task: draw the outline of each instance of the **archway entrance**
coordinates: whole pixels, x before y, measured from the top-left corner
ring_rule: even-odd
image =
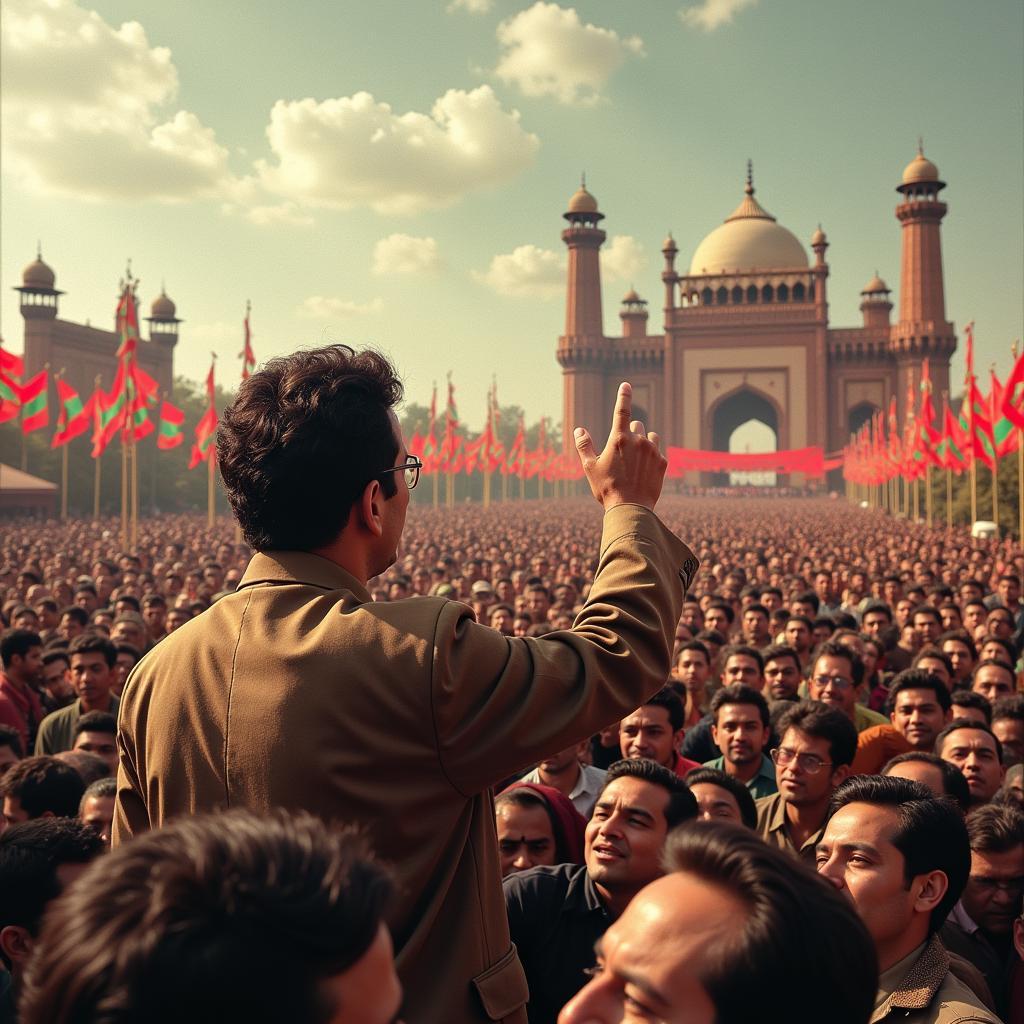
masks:
[[[778,449],[779,418],[776,409],[765,397],[749,388],[742,388],[720,402],[713,411],[712,424],[712,446],[714,450],[737,453],[774,451]],[[731,472],[711,475],[711,486],[776,486],[777,474],[769,472]]]
[[[858,404],[849,410],[847,420],[847,428],[848,434],[855,434],[879,411],[877,406],[869,402],[865,401]]]

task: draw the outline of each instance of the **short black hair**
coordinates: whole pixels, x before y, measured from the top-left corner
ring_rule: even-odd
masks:
[[[636,759],[622,759],[615,762],[608,768],[598,799],[610,783],[619,778],[626,777],[637,778],[665,789],[669,795],[669,800],[664,813],[669,830],[681,823],[694,818],[698,815],[698,807],[695,799],[683,779],[667,768],[648,758]]]
[[[950,693],[941,678],[925,670],[912,668],[897,674],[891,682],[885,707],[886,713],[890,715],[895,711],[896,698],[900,692],[910,689],[923,689],[933,691],[937,701],[944,713],[951,709],[951,698]]]
[[[66,646],[58,646],[51,643],[43,650],[42,660],[45,667],[57,661],[63,661],[66,666],[70,667],[70,658]]]
[[[964,889],[971,868],[971,852],[964,817],[951,800],[937,797],[923,784],[894,776],[860,775],[844,781],[832,795],[827,820],[850,803],[863,803],[892,809],[897,815],[897,826],[890,839],[904,857],[904,881],[908,887],[914,877],[935,870],[943,871],[948,881],[947,891],[930,915],[929,935],[934,934],[942,925]]]
[[[814,662],[824,656],[846,659],[851,665],[851,674],[854,687],[859,686],[864,680],[865,666],[863,660],[856,651],[838,641],[827,640],[819,644],[814,653]]]
[[[81,634],[73,639],[70,644],[68,650],[69,657],[76,654],[97,653],[102,655],[108,667],[111,668],[115,665],[117,652],[115,645],[109,638],[98,633],[87,632]]]
[[[721,648],[727,644],[727,639],[720,631],[712,629],[703,629],[697,633],[694,639],[705,644],[711,643]]]
[[[77,605],[69,605],[61,609],[60,614],[61,618],[67,617],[76,622],[84,628],[89,624],[89,613],[83,608]]]
[[[48,812],[57,817],[75,817],[85,786],[81,776],[73,767],[52,756],[35,756],[18,761],[12,765],[0,779],[0,796],[16,798],[30,819],[38,818]]]
[[[922,659],[929,658],[940,661],[951,675],[953,674],[953,667],[951,659],[938,646],[932,645],[927,645],[918,650],[912,661],[911,668],[917,668]]]
[[[0,724],[0,747],[8,746],[19,759],[25,756],[20,733],[16,728],[4,724]]]
[[[793,599],[792,603],[806,604],[810,605],[813,610],[815,616],[817,616],[820,606],[820,599],[814,590],[806,590]]]
[[[953,708],[960,707],[969,708],[981,711],[985,717],[986,723],[990,724],[992,717],[992,706],[990,701],[982,695],[971,690],[957,689],[951,693],[951,704]]]
[[[1024,695],[1018,694],[1012,694],[1000,698],[995,702],[992,713],[992,721],[1007,720],[1024,721]]]
[[[908,762],[928,764],[938,769],[942,775],[944,794],[956,802],[964,815],[970,810],[970,791],[966,778],[957,766],[930,752],[911,750],[895,756],[884,765],[880,773],[882,775],[889,775],[892,768]]]
[[[1007,663],[1012,669],[1017,659],[1017,653],[1014,644],[1010,641],[1001,637],[990,635],[986,635],[980,641],[976,642],[976,646],[979,652],[987,644],[992,643],[998,645],[1006,652],[1007,658]],[[997,660],[995,659],[986,659],[986,661]]]
[[[731,823],[699,821],[676,830],[667,839],[662,861],[667,871],[689,874],[741,904],[745,910],[736,915],[735,926],[711,937],[694,955],[697,977],[714,1006],[717,1022],[755,1021],[763,1018],[765,993],[773,990],[790,994],[783,1015],[788,1024],[820,1024],[823,1006],[827,1006],[830,1024],[861,1024],[869,1018],[877,990],[878,966],[874,943],[850,900],[841,895],[830,883],[786,852],[770,846],[748,829]]]
[[[358,353],[346,345],[332,345],[275,358],[243,381],[232,404],[225,411],[218,430],[217,460],[229,499],[247,542],[257,550],[313,550],[335,539],[348,522],[351,509],[369,482],[379,478],[386,499],[396,494],[395,474],[384,472],[394,465],[400,448],[389,413],[402,398],[403,386],[393,365],[383,354],[367,349]]]
[[[941,625],[941,616],[937,608],[927,603],[921,603],[914,607],[910,616],[910,622],[913,623],[913,619],[919,615],[925,615],[933,619]]]
[[[753,830],[757,829],[757,808],[753,797],[746,785],[723,771],[708,767],[702,767],[690,771],[685,778],[686,785],[690,788],[699,784],[713,784],[730,793],[737,802],[742,820],[745,826]]]
[[[972,673],[972,682],[978,671],[982,668],[995,667],[1007,672],[1012,687],[1016,687],[1016,674],[1012,666],[997,659],[987,658],[977,663],[974,667]]]
[[[971,850],[984,853],[1007,853],[1024,843],[1024,810],[1014,804],[986,804],[972,811],[966,819]]]
[[[960,628],[946,631],[939,636],[937,642],[941,647],[946,641],[956,641],[965,645],[968,649],[971,655],[972,661],[977,659],[977,648],[973,639],[967,630]]]
[[[788,658],[794,662],[798,672],[802,670],[798,653],[795,648],[787,644],[772,644],[763,648],[761,652],[765,666],[770,661]]]
[[[795,704],[784,713],[775,726],[781,741],[789,729],[795,729],[810,736],[827,740],[833,765],[837,767],[852,764],[857,748],[858,736],[855,726],[843,712],[819,702],[804,700]]]
[[[25,928],[33,937],[37,934],[46,906],[61,893],[62,887],[56,870],[64,864],[86,864],[104,850],[103,844],[94,829],[71,817],[48,817],[9,826],[0,836],[0,928],[15,926]]]
[[[0,661],[5,669],[10,667],[15,656],[24,657],[31,649],[42,646],[42,641],[38,633],[27,629],[16,628],[5,630],[0,636]]]
[[[320,982],[345,972],[365,954],[379,933],[393,890],[388,874],[372,860],[365,842],[352,832],[333,829],[309,814],[276,811],[264,816],[232,809],[215,815],[185,816],[140,837],[97,860],[48,912],[26,975],[20,1010],[24,1024],[58,1024],[115,1017],[136,1021],[237,1020],[263,1022],[287,1020],[302,1024],[322,1024],[338,1011],[334,1000],[325,999]],[[274,978],[274,985],[253,984],[253,978]]]
[[[677,732],[682,729],[685,721],[685,706],[676,691],[670,686],[665,686],[651,697],[644,701],[641,707],[648,706],[662,707],[667,711],[672,731]]]
[[[721,687],[716,691],[712,699],[710,707],[713,721],[717,722],[717,713],[723,706],[732,705],[751,705],[757,707],[762,724],[767,728],[770,724],[770,718],[768,704],[762,693],[752,687],[739,683]]]
[[[692,651],[703,654],[706,662],[710,666],[711,661],[710,654],[703,642],[694,639],[685,642],[680,645],[675,655],[676,661],[682,653],[686,651]]]
[[[723,611],[730,625],[735,621],[735,611],[731,604],[721,599],[711,600],[705,614],[713,609]]]
[[[759,672],[763,674],[764,664],[764,660],[760,651],[756,648],[752,646],[744,644],[733,644],[726,647],[721,653],[721,663],[723,667],[730,657],[737,655],[744,656],[750,658],[756,662],[758,666]]]
[[[117,722],[116,717],[113,713],[98,711],[92,711],[81,715],[75,724],[73,732],[74,738],[84,732],[93,732],[116,735],[117,731]]]
[[[891,624],[893,621],[893,613],[891,608],[886,602],[878,600],[873,600],[866,605],[861,614],[861,619],[870,614],[883,614]]]
[[[956,718],[940,732],[936,739],[934,751],[941,756],[946,738],[958,731],[969,729],[980,731],[990,736],[994,743],[997,756],[1001,764],[1003,757],[1002,745],[989,726],[973,719]]]

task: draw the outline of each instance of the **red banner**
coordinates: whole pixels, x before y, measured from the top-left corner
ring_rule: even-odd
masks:
[[[718,472],[756,472],[799,473],[814,477],[823,476],[826,470],[823,448],[816,447],[760,453],[734,453],[667,447],[668,477],[679,477],[689,471]]]

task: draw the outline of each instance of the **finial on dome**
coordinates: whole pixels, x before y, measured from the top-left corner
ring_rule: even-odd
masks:
[[[42,262],[41,240],[37,240],[37,260]]]
[[[747,174],[745,191],[747,195],[753,195],[755,191],[753,180],[753,168],[752,159],[748,158],[747,165]]]
[[[924,157],[923,150],[923,136],[918,135],[918,155]]]
[[[586,179],[585,170],[581,172],[581,188],[586,189]]]

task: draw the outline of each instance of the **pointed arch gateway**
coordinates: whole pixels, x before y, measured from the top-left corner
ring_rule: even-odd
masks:
[[[712,450],[730,452],[779,450],[784,426],[783,414],[774,398],[747,383],[716,400],[708,409],[707,418],[710,446]],[[750,485],[774,486],[781,481],[776,473],[707,473],[709,486]]]

